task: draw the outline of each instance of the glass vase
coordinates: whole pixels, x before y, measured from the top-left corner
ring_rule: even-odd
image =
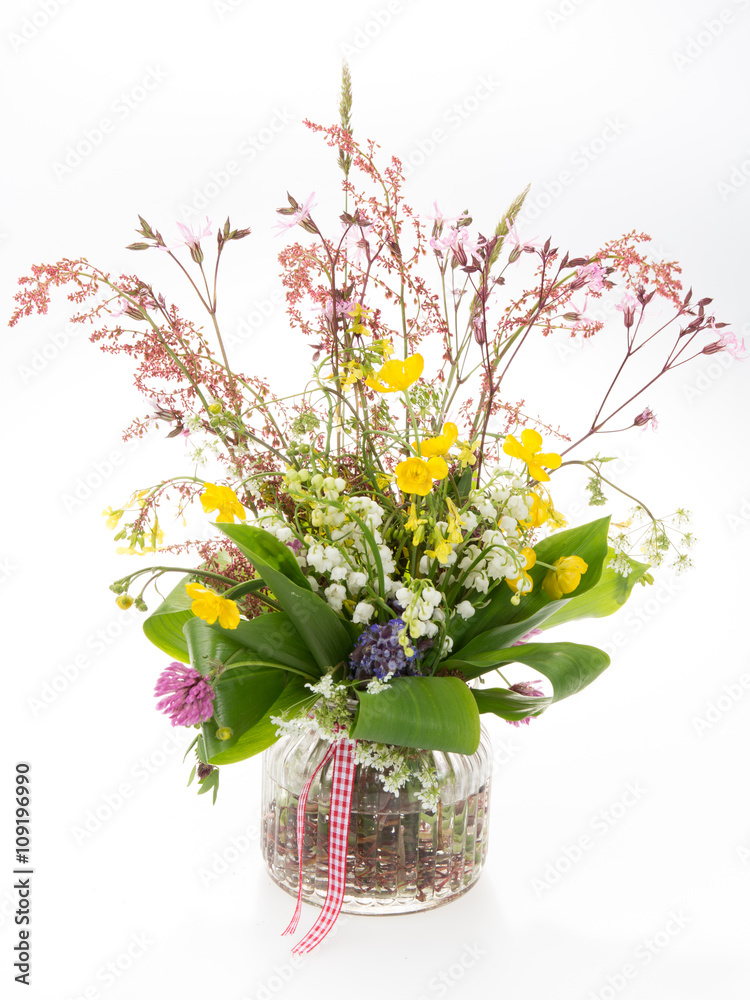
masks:
[[[368,915],[408,913],[433,908],[458,897],[472,886],[479,877],[487,852],[492,753],[488,735],[483,726],[478,750],[471,756],[433,751],[409,751],[409,768],[414,776],[396,792],[385,791],[380,775],[368,766],[356,765],[349,832],[343,912]],[[261,846],[270,877],[291,896],[297,896],[300,872],[297,836],[297,804],[305,783],[326,754],[329,745],[311,732],[283,737],[264,753]],[[327,892],[329,819],[333,761],[323,765],[311,786],[306,806],[302,850],[303,900],[322,907]],[[427,809],[417,794],[421,787],[416,775],[428,761],[437,774],[438,799],[436,808]]]

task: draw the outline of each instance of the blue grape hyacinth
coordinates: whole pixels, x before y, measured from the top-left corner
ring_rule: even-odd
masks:
[[[399,634],[405,627],[405,622],[400,617],[383,624],[374,624],[362,632],[349,658],[349,672],[351,677],[358,680],[370,680],[374,678],[383,681],[395,676],[419,676],[420,648],[415,649],[411,657],[407,655],[398,638]]]

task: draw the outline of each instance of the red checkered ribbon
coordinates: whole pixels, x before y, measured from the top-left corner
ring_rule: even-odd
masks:
[[[328,879],[326,898],[323,907],[310,931],[291,950],[296,954],[309,953],[320,943],[334,925],[342,906],[345,888],[348,836],[354,775],[355,771],[354,752],[356,741],[340,738],[330,746],[326,754],[306,783],[298,801],[297,818],[297,833],[299,868],[299,885],[296,909],[292,919],[283,934],[295,933],[301,912],[303,884],[302,858],[306,803],[312,782],[322,767],[333,757],[332,782],[329,822]]]

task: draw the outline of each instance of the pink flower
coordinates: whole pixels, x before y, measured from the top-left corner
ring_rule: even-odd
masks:
[[[638,302],[631,294],[625,293],[620,303],[616,306],[616,310],[621,311],[623,315],[624,324],[628,330],[632,327]]]
[[[506,219],[506,226],[508,231],[504,239],[505,245],[509,246],[511,250],[518,249],[518,257],[522,251],[535,249],[539,245],[539,241],[536,237],[522,243],[518,235],[516,226],[510,219]]]
[[[543,630],[534,628],[525,634],[518,640],[511,645],[514,646],[519,646],[527,643],[531,639],[543,633]]]
[[[533,682],[520,682],[510,686],[509,690],[527,697],[544,697],[544,693],[540,686],[541,682],[535,681]],[[517,727],[523,724],[529,725],[532,716],[527,717],[519,720],[506,720],[508,723]]]
[[[446,234],[430,238],[429,244],[433,249],[442,252],[451,250],[459,265],[464,266],[470,258],[477,263],[481,264],[482,260],[479,250],[485,244],[483,238],[472,239],[466,227],[450,227]]]
[[[605,268],[595,262],[582,267],[577,270],[577,278],[585,283],[593,291],[603,291],[603,280],[606,274]]]
[[[743,340],[739,339],[734,333],[728,331],[725,333],[721,334],[717,343],[721,344],[721,348],[729,353],[736,360],[745,360],[747,356],[747,349]]]
[[[179,725],[190,726],[209,719],[213,714],[213,702],[216,694],[208,681],[195,669],[173,661],[162,673],[158,679],[155,689],[155,697],[164,696],[157,706],[157,710],[165,712],[171,718],[173,726]]]
[[[439,208],[436,201],[433,204],[433,210],[432,214],[428,213],[417,217],[421,220],[431,220],[438,224],[442,224],[446,222],[454,222],[459,221],[467,217],[468,213],[465,211],[458,216],[454,217],[446,217]]]
[[[286,231],[305,221],[309,216],[312,208],[316,207],[316,203],[312,202],[315,195],[314,191],[303,204],[299,206],[292,214],[286,215],[282,215],[281,220],[277,222],[273,228],[279,230],[275,235],[280,235]]]
[[[653,431],[657,431],[658,425],[656,416],[650,408],[646,408],[643,412],[634,418],[634,425],[645,428],[650,424]]]
[[[192,250],[199,245],[201,239],[212,234],[213,225],[207,216],[205,222],[202,226],[196,223],[195,225],[187,225],[178,221],[176,225],[180,235],[170,243],[157,248],[163,251],[168,251],[185,246]]]

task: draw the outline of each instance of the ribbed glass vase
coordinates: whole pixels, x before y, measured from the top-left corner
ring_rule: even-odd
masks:
[[[342,912],[357,914],[400,914],[433,908],[460,896],[477,881],[486,857],[492,758],[489,737],[483,727],[479,748],[473,756],[429,751],[414,751],[409,760],[415,774],[430,760],[437,774],[439,788],[437,809],[427,811],[416,793],[420,787],[416,777],[395,793],[385,791],[376,771],[358,764],[355,773],[348,844],[346,887]],[[299,883],[299,861],[297,835],[297,804],[304,785],[327,752],[328,744],[310,732],[282,738],[264,754],[261,845],[269,875],[283,889],[296,897]],[[327,762],[311,785],[306,808],[302,852],[303,900],[322,906],[326,896],[328,876],[328,844],[332,762]]]

